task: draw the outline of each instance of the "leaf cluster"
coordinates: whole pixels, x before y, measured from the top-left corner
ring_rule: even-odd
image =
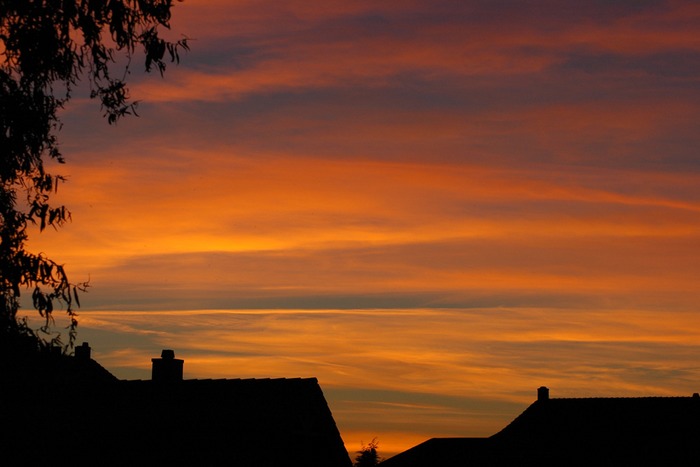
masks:
[[[187,37],[173,43],[161,38],[161,29],[168,29],[174,0],[0,0],[0,337],[19,332],[31,332],[25,322],[16,318],[22,289],[32,290],[32,303],[45,322],[41,329],[48,332],[54,310],[61,305],[70,318],[68,347],[73,345],[77,323],[73,305],[79,305],[78,294],[87,284],[70,284],[63,266],[41,255],[25,251],[28,225],[37,225],[40,231],[49,226],[57,228],[70,220],[70,212],[63,206],[55,206],[50,203],[51,196],[65,180],[63,176],[47,173],[44,163],[48,160],[65,163],[56,137],[61,125],[58,113],[70,99],[72,91],[82,77],[88,80],[92,98],[98,99],[104,116],[110,124],[122,117],[136,112],[136,102],[131,102],[126,81],[134,54],[143,52],[146,72],[156,68],[162,75],[168,61],[179,62],[179,51],[188,50]],[[56,342],[55,338],[41,343]]]
[[[378,453],[378,445],[377,438],[375,438],[365,446],[363,443],[361,450],[357,451],[357,455],[354,462],[353,467],[373,467],[379,464],[382,459]]]

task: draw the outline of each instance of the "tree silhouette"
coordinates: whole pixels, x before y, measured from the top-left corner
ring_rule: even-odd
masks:
[[[131,101],[125,80],[133,57],[139,48],[144,52],[146,72],[156,68],[162,75],[168,61],[179,62],[179,51],[188,49],[187,38],[170,43],[161,37],[162,28],[168,29],[174,0],[0,0],[0,344],[12,346],[19,342],[28,342],[35,347],[62,346],[64,352],[72,348],[76,335],[78,296],[88,283],[71,283],[63,266],[41,254],[29,253],[25,248],[30,223],[37,225],[40,231],[50,226],[56,229],[71,219],[66,207],[50,204],[50,197],[64,180],[62,176],[48,173],[43,163],[49,160],[65,163],[56,137],[61,125],[57,112],[65,106],[80,78],[88,78],[92,98],[99,99],[103,114],[111,125],[127,114],[135,114],[137,104]],[[43,325],[36,332],[30,328],[26,319],[18,319],[22,291],[31,292],[32,304],[42,318]],[[58,333],[53,330],[53,311],[60,308],[67,314],[69,341],[64,346]]]
[[[357,455],[354,462],[353,467],[372,467],[378,465],[382,459],[378,456],[378,443],[376,437],[371,442],[366,445],[363,445],[360,451],[357,451]]]

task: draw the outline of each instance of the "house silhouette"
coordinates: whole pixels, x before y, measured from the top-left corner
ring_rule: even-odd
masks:
[[[160,358],[153,358],[152,380],[120,381],[91,358],[89,345],[76,348],[75,357],[59,355],[28,355],[13,361],[3,361],[0,374],[11,377],[4,381],[0,403],[1,436],[0,465],[37,465],[48,462],[81,466],[109,465],[138,466],[142,465],[274,467],[284,466],[349,467],[351,462],[319,384],[315,378],[273,379],[183,379],[183,360],[176,359],[172,350],[164,350]]]
[[[381,463],[381,467],[523,466],[700,466],[700,397],[697,393],[690,397],[585,398],[550,398],[547,387],[540,387],[536,401],[500,432],[488,438],[433,438]]]

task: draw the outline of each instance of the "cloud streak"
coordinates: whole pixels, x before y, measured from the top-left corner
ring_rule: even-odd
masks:
[[[468,2],[462,5],[451,2],[386,2],[381,5],[358,2],[352,7],[343,4],[312,12],[307,6],[292,2],[275,2],[265,9],[264,3],[224,5],[214,2],[183,6],[194,14],[189,21],[182,21],[180,28],[205,39],[205,47],[216,49],[217,68],[202,66],[200,70],[183,74],[163,85],[149,85],[140,90],[151,100],[191,99],[200,100],[238,99],[244,94],[332,86],[395,86],[396,79],[406,74],[416,74],[432,81],[438,77],[533,75],[559,67],[608,74],[612,68],[636,79],[660,71],[652,59],[677,51],[684,54],[698,50],[693,19],[697,17],[697,7],[688,2],[658,3],[639,7],[610,7],[601,3],[591,6],[521,2],[502,2],[495,6],[485,2]],[[221,18],[218,23],[199,30],[213,18]],[[649,67],[636,66],[646,60],[652,60]]]
[[[405,447],[416,439],[412,427],[395,423],[411,419],[425,436],[487,436],[498,430],[534,399],[534,389],[543,383],[553,388],[557,397],[580,397],[588,395],[675,395],[693,392],[699,370],[695,360],[699,325],[696,312],[659,313],[636,310],[598,311],[591,310],[495,308],[491,309],[419,310],[300,310],[132,312],[87,312],[82,315],[83,332],[87,337],[108,333],[102,342],[118,342],[121,332],[133,339],[132,327],[139,328],[149,345],[139,345],[137,351],[127,355],[120,349],[104,345],[95,351],[98,359],[109,367],[117,367],[121,376],[147,378],[152,349],[176,347],[185,364],[186,377],[232,377],[317,376],[322,384],[349,447],[374,433],[387,434],[389,444]],[[675,324],[680,321],[687,323],[682,329]]]

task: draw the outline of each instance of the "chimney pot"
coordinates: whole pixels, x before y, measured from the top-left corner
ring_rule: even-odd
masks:
[[[549,399],[549,390],[546,386],[542,386],[537,389],[537,400],[540,401],[545,401]]]

